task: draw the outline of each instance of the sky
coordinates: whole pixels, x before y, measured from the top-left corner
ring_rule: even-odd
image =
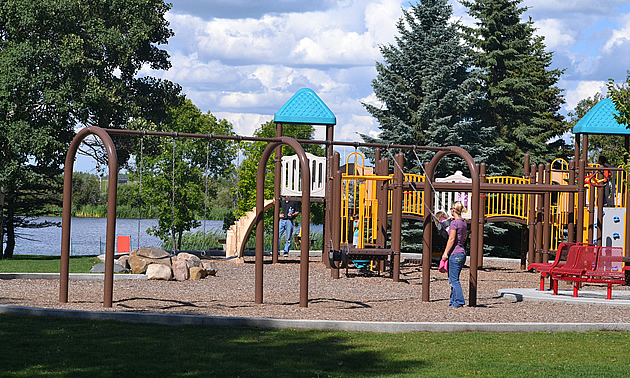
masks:
[[[181,85],[185,94],[200,109],[232,123],[237,134],[250,136],[263,123],[273,120],[273,116],[298,89],[308,87],[315,91],[336,116],[335,139],[345,141],[361,141],[359,134],[379,135],[378,124],[365,110],[361,102],[378,104],[370,84],[376,76],[375,62],[382,61],[379,46],[393,43],[397,31],[395,25],[409,1],[386,0],[171,0],[173,7],[165,16],[175,34],[163,48],[170,54],[172,68],[167,71],[155,71],[145,68],[139,73],[170,80]],[[525,0],[520,4],[528,8],[523,17],[532,19],[539,35],[544,36],[548,52],[553,52],[553,68],[566,69],[558,86],[564,89],[566,103],[561,111],[563,115],[574,109],[578,101],[604,91],[608,79],[623,82],[630,67],[630,4],[625,0]],[[466,7],[452,0],[454,19],[472,27],[475,21],[466,14]],[[324,127],[316,127],[316,139],[324,139]]]

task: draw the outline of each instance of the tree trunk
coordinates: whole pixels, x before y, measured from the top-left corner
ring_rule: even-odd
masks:
[[[15,229],[14,216],[13,211],[9,208],[7,212],[7,220],[6,225],[7,233],[6,238],[7,236],[7,241],[6,246],[4,252],[4,259],[11,259],[13,256],[15,245]]]

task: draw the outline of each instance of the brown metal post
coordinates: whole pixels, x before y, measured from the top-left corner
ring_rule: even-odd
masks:
[[[478,267],[483,267],[483,249],[484,239],[483,234],[485,218],[486,197],[486,193],[481,193],[479,201],[479,212],[478,225],[479,229],[478,238]],[[481,162],[481,165],[477,164],[480,180],[479,178],[480,183],[486,183],[486,164]]]
[[[568,198],[567,205],[567,227],[568,231],[567,242],[571,243],[575,241],[575,193],[567,193]],[[569,185],[573,185],[575,183],[576,175],[576,169],[575,160],[571,160],[569,163]]]
[[[528,194],[529,205],[528,208],[528,220],[529,232],[528,255],[528,264],[535,263],[536,261],[536,244],[535,240],[536,232],[536,194]],[[529,180],[531,185],[536,185],[536,166],[532,164],[529,171]]]
[[[592,243],[594,240],[594,233],[595,211],[595,195],[596,189],[593,185],[589,185],[589,189],[588,193],[589,197],[588,202],[588,210],[589,214],[588,219],[588,242]]]
[[[330,245],[331,229],[332,226],[330,217],[328,212],[332,209],[331,203],[333,196],[330,192],[331,188],[327,185],[325,189],[325,195],[324,210],[325,214],[324,221],[324,231],[323,229],[324,238],[322,248],[322,258],[325,262],[326,266],[330,266],[328,258],[323,258],[328,255],[333,246]],[[326,140],[327,144],[326,151],[327,160],[326,173],[328,178],[331,178],[336,172],[336,170],[331,168],[330,162],[334,154],[334,147],[332,143],[334,139],[334,125],[326,125]]]
[[[302,206],[301,210],[302,214],[302,235],[300,265],[300,307],[308,307],[308,284],[309,252],[310,220],[308,215],[310,214],[310,171],[307,158],[303,148],[295,139],[287,137],[280,137],[278,142],[270,142],[263,152],[260,161],[257,172],[256,213],[256,241],[255,264],[255,304],[262,304],[263,300],[263,275],[264,233],[264,189],[265,167],[274,149],[283,144],[289,145],[295,150],[299,160],[302,173]]]
[[[548,192],[544,194],[544,200],[543,208],[544,206],[543,225],[543,247],[542,262],[547,263],[549,260],[549,253],[551,240],[551,193]],[[551,183],[551,164],[547,163],[545,166],[545,184],[550,185]]]
[[[387,243],[387,212],[389,191],[386,181],[382,181],[377,184],[378,217],[377,226],[377,245],[382,248],[385,248]],[[387,158],[377,160],[377,165],[378,170],[377,175],[385,176],[389,174],[389,159]]]
[[[582,134],[582,158],[586,163],[588,166],[588,134]]]
[[[280,145],[276,148],[275,155],[275,166],[274,189],[273,232],[272,243],[272,263],[278,263],[279,247],[279,228],[280,198],[281,196],[280,191],[282,171],[282,145]],[[276,123],[276,137],[282,137],[283,131],[283,125],[280,123]]]
[[[543,214],[544,210],[544,202],[542,193],[541,194],[536,195],[536,253],[535,260],[538,264],[542,262],[542,256],[543,234],[543,226],[544,218]],[[540,185],[544,184],[544,166],[541,164],[539,164],[538,169],[537,184]]]
[[[430,301],[430,284],[432,256],[432,244],[433,228],[434,226],[430,212],[432,212],[434,201],[432,200],[434,196],[433,188],[431,184],[433,180],[433,174],[429,170],[429,162],[425,166],[426,177],[425,175],[424,196],[425,202],[423,225],[422,272],[422,301],[426,302]]]
[[[399,282],[400,268],[401,239],[402,217],[402,195],[404,179],[404,173],[402,170],[404,163],[404,154],[398,153],[395,157],[396,163],[394,169],[394,190],[392,208],[392,233],[391,231],[392,248],[394,252],[393,263],[393,282]]]
[[[339,170],[340,160],[340,156],[338,152],[335,152],[331,161],[331,170],[333,173],[331,188],[332,193],[330,193],[331,199],[330,205],[331,209],[327,210],[327,214],[331,217],[330,222],[330,231],[332,239],[332,248],[337,251],[340,251],[341,229],[341,201],[342,179],[342,175]],[[329,256],[329,252],[325,254],[323,249],[322,252],[322,258],[327,262],[326,265],[331,268],[331,277],[337,280],[340,276],[339,269],[335,269],[331,267]]]
[[[585,166],[586,164],[584,159],[580,159],[578,163],[578,206],[577,210],[578,212],[576,221],[577,223],[577,229],[576,242],[580,243],[584,242],[584,213],[586,198],[585,190],[584,186],[585,182]]]
[[[529,222],[527,224],[522,230],[521,238],[521,270],[526,270],[527,264],[527,256],[528,238],[527,240]],[[530,155],[525,153],[524,158],[524,167],[523,178],[529,180],[530,178]],[[528,221],[529,221],[529,208],[527,212],[528,217]],[[529,197],[530,196],[526,196],[526,202]]]
[[[68,303],[69,258],[70,251],[71,212],[72,198],[72,172],[77,150],[83,140],[90,134],[96,135],[103,141],[108,157],[108,193],[106,239],[105,271],[104,278],[104,307],[112,307],[113,297],[113,275],[116,217],[117,186],[118,180],[118,159],[114,144],[108,133],[102,128],[93,126],[82,129],[77,133],[70,145],[66,157],[64,171],[64,185],[62,219],[61,263],[60,268],[60,287],[59,302]]]

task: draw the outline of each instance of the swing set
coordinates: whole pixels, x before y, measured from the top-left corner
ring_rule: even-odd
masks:
[[[308,307],[309,226],[311,195],[311,166],[301,144],[324,144],[327,149],[324,240],[322,251],[322,262],[331,269],[331,277],[338,278],[340,269],[350,260],[390,260],[394,282],[400,281],[401,228],[403,213],[415,212],[415,216],[423,220],[423,255],[432,257],[432,241],[434,222],[434,201],[430,200],[439,192],[461,192],[469,194],[470,234],[469,304],[474,307],[477,302],[477,269],[483,265],[483,228],[487,203],[497,195],[526,195],[527,200],[529,211],[527,217],[530,233],[530,263],[548,260],[551,221],[549,210],[551,194],[567,194],[570,209],[576,208],[577,214],[568,222],[569,238],[583,240],[583,227],[576,226],[585,224],[584,207],[586,203],[584,182],[586,175],[585,159],[570,163],[569,179],[566,185],[552,185],[546,166],[530,166],[527,156],[525,163],[525,177],[529,182],[493,182],[485,177],[485,163],[476,164],[470,154],[460,147],[434,147],[333,141],[335,116],[311,90],[304,89],[297,92],[275,116],[276,138],[268,138],[129,130],[109,130],[96,127],[87,127],[78,132],[68,150],[64,174],[60,286],[60,302],[68,302],[69,250],[72,190],[72,168],[78,147],[84,138],[93,133],[102,140],[108,157],[109,182],[107,216],[104,303],[105,307],[112,307],[117,175],[118,170],[116,151],[110,135],[151,135],[174,138],[196,138],[268,142],[258,165],[256,206],[255,303],[263,304],[264,196],[265,168],[270,157],[275,151],[276,159],[276,173],[282,170],[281,146],[288,145],[296,151],[299,163],[302,194],[295,199],[302,201],[302,212],[300,267],[300,307]],[[342,206],[343,185],[357,191],[353,195],[358,201],[362,216],[377,218],[364,232],[375,236],[373,245],[350,246],[346,238],[345,249],[341,244],[343,227],[348,227],[349,205]],[[340,169],[340,154],[333,150],[334,145],[375,148],[374,176],[358,171],[355,163],[352,187],[346,182]],[[470,174],[470,182],[440,182],[433,177],[440,161],[450,155],[455,155],[464,161]],[[303,124],[326,125],[326,141],[298,140],[282,136],[282,124]],[[429,164],[420,164],[424,171],[423,181],[403,172],[404,156],[401,152],[392,157],[391,149],[434,152]],[[422,258],[422,301],[429,301],[431,258]],[[278,221],[280,190],[280,175],[276,175],[274,190],[274,225]],[[274,227],[273,263],[277,263],[278,229]],[[387,219],[391,217],[391,238],[387,249]],[[311,113],[303,113],[304,102],[311,106]],[[360,197],[371,190],[375,198]],[[381,148],[390,156],[381,159]],[[393,164],[393,174],[390,174],[390,157]],[[572,200],[577,200],[578,204],[574,207]]]

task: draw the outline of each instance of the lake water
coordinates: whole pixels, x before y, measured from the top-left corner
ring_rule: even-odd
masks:
[[[106,218],[72,218],[71,227],[71,235],[70,256],[88,256],[104,254],[106,237]],[[48,227],[39,229],[17,229],[19,236],[16,240],[15,255],[52,255],[61,256],[61,227]],[[131,250],[138,248],[138,219],[116,219],[116,236],[130,236]],[[140,247],[156,246],[160,247],[162,243],[160,239],[146,233],[147,228],[156,226],[158,222],[156,219],[141,219],[140,224]],[[222,231],[223,221],[213,220],[206,220],[205,225],[205,231]],[[40,221],[61,222],[61,217],[40,217]],[[323,226],[310,224],[311,232],[322,232]],[[203,224],[193,231],[204,230],[204,221],[199,221]]]
[[[97,255],[105,253],[106,229],[106,218],[73,218],[71,224],[71,241],[70,252],[71,256],[88,255]],[[20,236],[16,240],[15,254],[24,255],[61,255],[61,227],[48,227],[39,229],[16,229]],[[116,236],[130,236],[131,248],[135,250],[138,246],[138,219],[117,219],[116,226]],[[141,219],[140,224],[140,247],[154,246],[161,247],[161,240],[146,233],[147,229],[157,225],[157,219]],[[206,231],[222,229],[223,221],[217,221],[207,220],[206,225]],[[43,217],[39,219],[54,222],[61,222],[61,217]],[[203,224],[199,229],[203,230]]]

